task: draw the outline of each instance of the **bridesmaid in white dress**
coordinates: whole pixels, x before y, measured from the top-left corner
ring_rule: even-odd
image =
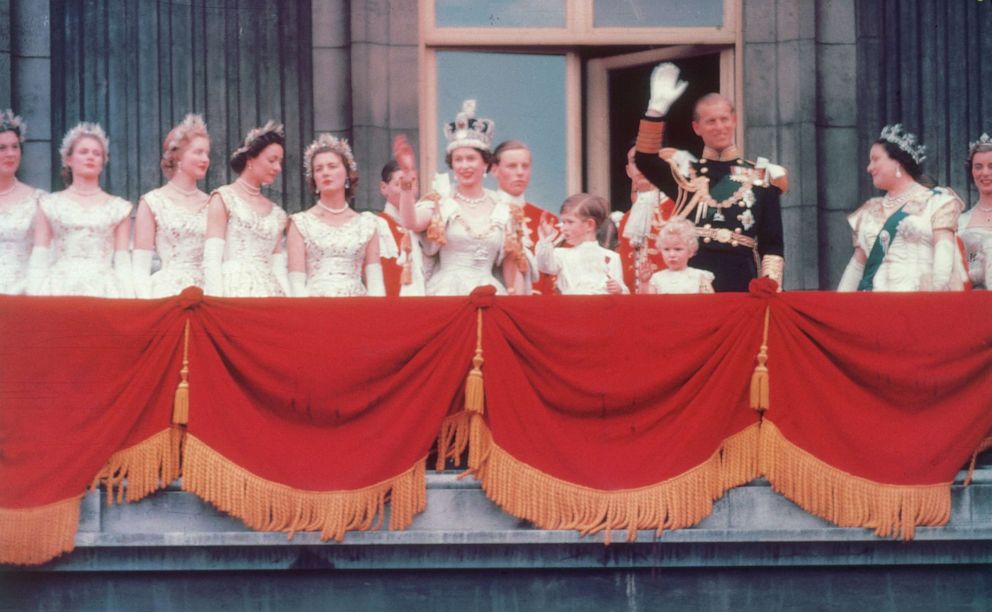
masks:
[[[286,274],[286,257],[281,245],[287,219],[286,213],[261,193],[261,186],[273,183],[281,172],[284,153],[284,135],[282,126],[269,121],[262,127],[251,130],[241,146],[232,153],[230,166],[239,176],[233,183],[219,188],[211,194],[208,206],[208,217],[204,255],[205,290],[207,294],[233,297],[259,297],[286,296],[289,292]]]
[[[164,141],[161,165],[164,175],[170,180],[163,186],[146,193],[139,201],[135,224],[134,249],[132,256],[135,292],[138,298],[153,298],[177,295],[187,286],[203,287],[203,252],[207,222],[207,207],[208,195],[198,188],[197,182],[205,178],[209,165],[210,142],[205,123],[199,115],[190,114],[168,134]],[[161,260],[161,268],[155,274],[151,274],[153,254],[156,250]]]
[[[493,192],[483,187],[483,180],[491,159],[491,144],[494,126],[490,119],[475,119],[475,100],[467,100],[454,122],[446,126],[447,148],[446,162],[453,171],[457,184],[449,194],[443,186],[428,194],[418,202],[414,202],[413,181],[416,174],[411,147],[402,136],[397,138],[394,155],[402,170],[400,207],[401,219],[405,227],[416,232],[426,232],[422,237],[424,255],[437,257],[426,283],[426,295],[452,296],[467,295],[478,286],[493,285],[498,293],[528,293],[532,283],[531,274],[535,269],[529,249],[524,247],[521,229],[515,220],[508,205]],[[503,280],[498,280],[495,275],[498,269]]]
[[[370,212],[358,213],[350,207],[358,180],[357,165],[347,141],[324,133],[306,149],[304,156],[306,183],[320,196],[315,205],[308,210],[292,215],[287,238],[288,264],[291,294],[298,297],[386,296],[380,259],[380,241],[377,216]],[[385,243],[392,247],[386,257],[396,257],[396,248],[390,233]]]
[[[33,241],[33,224],[39,200],[43,192],[17,180],[16,176],[22,156],[21,145],[25,136],[26,127],[22,119],[10,110],[0,111],[0,294],[19,294],[25,291],[28,263]]]
[[[42,196],[35,221],[34,244],[29,264],[27,293],[37,295],[75,295],[99,297],[133,297],[131,262],[129,252],[131,203],[102,191],[99,180],[108,157],[108,140],[102,128],[96,124],[84,122],[71,129],[66,135],[60,148],[62,163],[62,178],[67,186],[66,190]]]
[[[992,289],[992,138],[987,134],[982,134],[981,138],[970,144],[967,168],[971,177],[979,193],[979,199],[975,206],[960,216],[958,228],[960,238],[964,244],[969,266],[968,271],[974,288]]]

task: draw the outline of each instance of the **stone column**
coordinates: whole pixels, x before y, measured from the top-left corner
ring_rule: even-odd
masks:
[[[349,4],[347,0],[312,0],[312,37],[314,137],[320,133],[328,132],[353,139],[351,95],[352,89]]]
[[[51,43],[50,2],[46,0],[10,0],[1,4],[9,6],[9,70],[4,70],[0,54],[0,89],[9,92],[9,101],[5,104],[0,101],[0,106],[10,106],[27,121],[27,140],[24,144],[23,156],[19,178],[32,185],[47,190],[52,188],[53,168],[51,121]],[[2,80],[9,77],[9,87],[3,87]],[[3,11],[0,7],[0,21],[4,21]]]

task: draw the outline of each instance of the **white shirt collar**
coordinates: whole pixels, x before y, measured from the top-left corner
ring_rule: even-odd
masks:
[[[524,193],[519,196],[513,196],[506,192],[501,189],[497,191],[500,195],[500,196],[507,204],[511,204],[519,206],[523,206],[526,202]]]

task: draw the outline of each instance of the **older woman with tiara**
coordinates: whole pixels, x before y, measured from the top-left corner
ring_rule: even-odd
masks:
[[[164,141],[161,165],[164,174],[169,180],[165,185],[145,194],[139,201],[135,223],[134,250],[132,254],[135,292],[138,298],[161,297],[179,294],[187,286],[203,286],[203,253],[207,219],[207,194],[198,188],[197,182],[205,178],[210,162],[209,158],[210,142],[205,123],[199,115],[190,114],[169,132]],[[154,251],[158,252],[162,264],[159,271],[151,275],[152,262]]]
[[[284,153],[284,136],[282,126],[270,121],[263,126],[250,131],[241,146],[231,154],[230,167],[239,176],[233,183],[217,189],[210,195],[204,255],[205,290],[208,294],[232,297],[261,297],[284,296],[289,294],[285,255],[280,247],[287,220],[286,213],[261,193],[261,186],[273,183],[281,172]]]
[[[854,252],[838,287],[838,291],[929,291],[960,290],[964,289],[964,272],[956,249],[955,232],[963,204],[951,190],[941,187],[927,188],[919,182],[922,172],[921,164],[925,158],[925,147],[917,142],[915,136],[898,124],[884,128],[879,139],[872,145],[867,169],[876,188],[885,192],[884,196],[870,199],[848,217],[853,234]]]
[[[435,180],[435,190],[418,202],[414,202],[413,181],[416,175],[412,149],[402,136],[397,138],[394,154],[402,170],[400,208],[401,220],[408,229],[424,233],[422,242],[425,255],[438,258],[426,283],[427,295],[467,295],[478,286],[493,285],[499,293],[525,293],[530,288],[535,268],[521,237],[521,228],[517,223],[508,204],[483,187],[483,179],[491,161],[491,147],[494,125],[490,119],[475,118],[475,100],[467,100],[454,122],[446,126],[446,162],[453,171],[457,184],[453,191],[448,189],[444,175]],[[502,282],[493,274],[497,267],[500,271]]]
[[[976,205],[960,216],[958,227],[959,236],[963,242],[968,262],[968,272],[974,288],[992,289],[992,138],[984,132],[979,139],[970,143],[968,159],[966,166],[970,177],[979,192],[979,199]]]
[[[380,241],[377,216],[369,212],[358,213],[350,207],[359,178],[353,154],[346,140],[322,133],[304,152],[304,166],[307,185],[319,196],[314,206],[291,217],[287,238],[289,277],[292,296],[332,297],[357,296],[386,296],[380,259]],[[387,257],[396,257],[395,243],[390,235],[385,237],[393,246]]]
[[[131,262],[129,252],[131,203],[103,191],[98,180],[108,159],[109,142],[103,130],[98,124],[84,122],[77,125],[66,134],[61,144],[62,176],[67,189],[41,197],[35,222],[34,245],[29,263],[27,293],[37,295],[75,295],[99,297],[133,297]]]
[[[22,119],[10,110],[0,111],[0,294],[23,294],[26,285],[27,269],[33,242],[33,224],[39,200],[43,192],[19,181],[16,176],[22,157],[21,146],[24,140],[26,127]]]

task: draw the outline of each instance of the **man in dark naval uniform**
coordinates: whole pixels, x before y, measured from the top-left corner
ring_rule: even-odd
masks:
[[[701,246],[690,262],[690,266],[711,271],[715,275],[714,286],[715,291],[747,291],[750,280],[759,275],[771,277],[781,286],[784,272],[784,251],[780,197],[788,185],[785,169],[759,157],[756,163],[744,160],[734,143],[737,122],[734,107],[728,99],[718,94],[707,94],[698,100],[694,109],[692,128],[704,143],[702,158],[698,160],[687,152],[661,148],[666,113],[672,104],[683,92],[688,83],[680,81],[678,68],[669,62],[656,67],[651,76],[651,99],[639,129],[636,146],[635,162],[639,170],[657,187],[676,201],[675,215],[686,217],[695,223]]]

